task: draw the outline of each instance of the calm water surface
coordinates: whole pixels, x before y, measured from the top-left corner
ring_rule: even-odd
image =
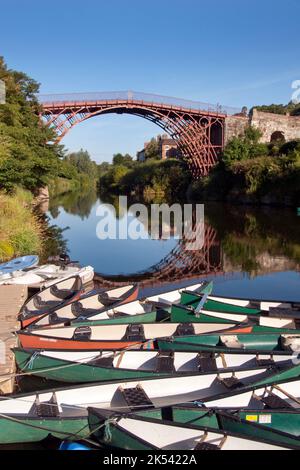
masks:
[[[205,278],[213,278],[215,284],[214,293],[223,295],[232,295],[300,300],[299,290],[300,282],[299,270],[300,266],[300,218],[294,209],[257,208],[241,206],[232,206],[216,203],[205,204],[205,241],[202,250],[190,251],[185,250],[185,241],[176,239],[176,233],[168,240],[151,240],[147,226],[149,221],[130,212],[120,213],[117,197],[101,198],[93,191],[84,194],[69,193],[52,200],[47,212],[51,224],[60,228],[70,257],[84,265],[91,264],[104,279],[112,279],[116,276],[123,280],[134,279],[141,280],[146,293],[156,290],[168,290],[170,284],[176,286],[183,285]],[[96,228],[100,218],[96,213],[98,206],[108,202],[113,205],[109,212],[109,220],[119,226],[126,214],[129,221],[138,223],[144,238],[136,240],[126,239],[100,240],[96,234]]]

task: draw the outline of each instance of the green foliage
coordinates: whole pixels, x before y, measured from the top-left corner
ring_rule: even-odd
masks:
[[[92,178],[96,178],[98,173],[97,164],[93,161],[92,161],[90,156],[88,152],[82,149],[77,152],[73,152],[65,156],[62,163],[65,164],[67,169],[72,168],[73,175],[76,170],[78,173],[87,175]],[[68,177],[66,173],[65,177]]]
[[[300,104],[293,103],[291,100],[287,105],[279,104],[263,105],[252,108],[250,112],[252,112],[254,108],[258,110],[259,111],[283,115],[288,113],[293,116],[297,116],[300,115]]]
[[[40,253],[42,249],[41,232],[40,226],[32,212],[30,205],[32,201],[32,194],[21,189],[17,189],[13,195],[8,195],[0,192],[0,261],[16,256],[24,255],[30,253]]]
[[[135,163],[132,157],[127,153],[124,155],[120,153],[116,153],[118,154],[114,154],[113,159],[113,165],[119,165],[124,166],[129,168],[133,167]]]
[[[31,190],[37,187],[46,185],[51,177],[57,174],[61,152],[60,147],[50,143],[54,138],[54,132],[41,123],[38,115],[39,107],[34,94],[38,92],[39,85],[24,73],[8,69],[3,60],[0,56],[0,78],[6,84],[6,104],[0,105],[0,188],[11,191],[15,186],[20,185]]]
[[[245,131],[244,135],[239,137],[234,137],[227,145],[224,150],[223,154],[222,159],[226,167],[230,167],[231,164],[237,161],[242,161],[258,157],[259,156],[263,156],[268,154],[268,147],[266,144],[258,143],[262,135],[260,131],[253,126],[249,126]]]
[[[162,193],[168,196],[180,197],[184,195],[190,181],[190,175],[185,163],[177,160],[167,159],[169,160],[158,160],[150,159],[145,162],[136,165],[130,169],[120,165],[114,166],[100,179],[100,189],[103,191],[115,191],[122,192],[126,194],[130,194],[143,195],[145,191],[148,195],[152,193],[155,194]]]

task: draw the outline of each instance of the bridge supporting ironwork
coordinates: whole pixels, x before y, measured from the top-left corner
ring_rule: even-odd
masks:
[[[42,106],[41,118],[43,118],[48,126],[53,127],[57,134],[57,143],[61,140],[72,127],[94,116],[102,115],[110,113],[127,113],[142,117],[156,124],[166,132],[171,138],[175,140],[182,155],[186,160],[194,178],[206,175],[215,164],[224,145],[224,127],[227,114],[233,114],[233,109],[226,108],[190,101],[135,92],[108,92],[104,93],[71,94],[67,95],[40,95],[38,98]]]

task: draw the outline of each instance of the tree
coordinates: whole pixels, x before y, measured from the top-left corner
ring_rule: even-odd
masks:
[[[127,153],[124,155],[120,153],[116,153],[118,154],[114,154],[113,159],[113,165],[122,165],[128,167],[132,167],[134,163],[133,158]]]
[[[39,89],[39,84],[22,72],[8,69],[2,57],[0,57],[0,79],[4,81],[6,88],[6,103],[0,106],[0,187],[11,191],[17,184],[31,190],[47,184],[50,178],[57,174],[60,162],[61,152],[61,147],[53,144],[55,135],[53,131],[41,123],[38,114],[40,108],[35,95]]]
[[[160,154],[159,143],[157,139],[156,138],[152,138],[145,148],[145,158],[148,159],[160,159]]]

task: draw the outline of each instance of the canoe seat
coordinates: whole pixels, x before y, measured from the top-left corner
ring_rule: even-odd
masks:
[[[124,388],[120,387],[119,386],[119,391],[120,391],[126,403],[131,410],[138,410],[144,408],[154,408],[154,406],[152,402],[144,390],[139,384],[137,387]]]
[[[120,297],[111,297],[106,293],[108,292],[105,292],[98,295],[98,300],[101,304],[105,306],[109,306],[116,303],[121,301],[123,299]]]
[[[232,377],[228,377],[222,378],[224,377],[218,377],[218,379],[226,388],[231,389],[235,389],[240,387],[244,385],[242,381],[241,381],[235,376],[230,376]]]
[[[208,450],[209,451],[216,451],[221,450],[219,446],[218,445],[209,443],[204,441],[205,442],[198,442],[196,446],[195,446],[193,450],[198,451]]]
[[[114,356],[112,355],[110,356],[99,356],[91,360],[86,364],[90,365],[93,365],[101,367],[114,367]]]
[[[156,368],[155,372],[167,372],[165,373],[175,372],[174,361],[174,352],[159,352],[156,357],[157,359]]]
[[[37,396],[33,406],[33,413],[39,417],[58,417],[60,413],[56,398],[55,393],[53,393],[51,399],[47,402],[45,402],[41,403],[38,396]]]
[[[195,333],[194,327],[192,323],[182,323],[184,324],[179,324],[176,329],[173,336],[181,336],[194,335]]]
[[[70,289],[60,289],[55,285],[54,285],[50,287],[50,290],[51,294],[61,300],[65,300],[68,299],[74,295],[74,291]]]
[[[35,308],[38,310],[39,310],[45,307],[49,307],[49,308],[57,306],[58,302],[54,300],[50,301],[51,300],[45,301],[43,300],[40,295],[36,294],[33,299],[33,303]]]
[[[70,322],[70,318],[64,317],[59,317],[57,313],[55,312],[53,312],[48,315],[49,323],[50,325],[60,323]]]
[[[129,324],[126,329],[126,332],[122,340],[133,341],[139,342],[140,341],[145,341],[144,327],[140,324]]]
[[[77,317],[81,316],[84,317],[94,314],[95,314],[100,311],[99,310],[99,309],[88,308],[84,308],[81,302],[75,302],[71,304],[71,310],[74,316]]]
[[[274,359],[272,357],[265,359],[260,359],[259,356],[256,356],[256,364],[259,366],[271,366],[275,365]]]
[[[216,359],[214,353],[206,353],[201,352],[197,354],[197,358],[198,368],[199,372],[206,372],[215,371],[219,368],[217,368]]]
[[[72,339],[77,341],[81,341],[90,340],[92,331],[90,327],[88,326],[79,326],[81,327],[77,327],[74,331]]]
[[[296,319],[294,318],[300,319],[300,311],[296,309],[285,308],[275,307],[270,307],[269,310],[269,315],[270,317],[279,318],[287,318]]]
[[[261,400],[264,404],[266,409],[278,409],[289,408],[293,408],[288,402],[283,399],[272,393],[271,392],[268,396],[261,398]]]
[[[244,348],[244,344],[240,342],[237,336],[235,335],[223,335],[225,336],[220,336],[219,340],[221,345],[225,346],[228,348],[238,349],[242,349]]]
[[[261,308],[261,301],[258,301],[253,300],[249,301],[249,302],[247,306],[247,308],[251,308],[253,309],[260,310]]]
[[[128,314],[120,311],[113,311],[113,313],[112,317],[115,318],[128,317]]]

